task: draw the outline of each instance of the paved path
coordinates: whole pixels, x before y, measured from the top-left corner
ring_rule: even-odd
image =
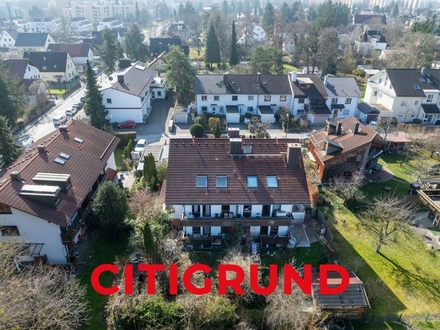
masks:
[[[429,212],[416,212],[416,225],[412,227],[419,236],[425,244],[435,250],[440,250],[440,234],[436,235],[431,231],[427,228],[433,227],[432,222],[428,217]]]

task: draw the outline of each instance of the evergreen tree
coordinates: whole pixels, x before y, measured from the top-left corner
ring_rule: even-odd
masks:
[[[91,121],[91,125],[99,129],[103,128],[109,124],[109,120],[105,119],[108,113],[103,104],[103,97],[101,92],[99,89],[94,71],[93,71],[89,61],[87,59],[86,80],[86,90],[85,103],[84,110],[87,116],[89,116]]]
[[[15,139],[11,131],[11,128],[6,117],[0,115],[0,142],[1,140],[0,147],[0,171],[5,168],[9,165],[20,155],[21,151],[21,147],[15,144]]]
[[[157,181],[157,170],[155,161],[154,157],[152,153],[150,153],[146,156],[144,156],[144,160],[143,175],[144,181],[149,185],[152,190]]]
[[[251,71],[254,73],[269,74],[274,74],[278,75],[283,74],[284,69],[282,59],[282,52],[279,48],[263,46],[258,46],[252,54],[250,62]]]
[[[108,75],[114,72],[117,64],[117,60],[120,54],[118,54],[117,43],[115,38],[110,29],[107,28],[103,30],[102,36],[104,40],[103,43],[97,50],[98,55],[100,58],[100,66],[103,72]]]
[[[239,58],[237,48],[237,41],[235,27],[235,23],[233,20],[232,27],[232,31],[231,44],[229,58],[229,64],[232,66],[239,64]]]
[[[274,32],[275,14],[273,5],[269,2],[266,6],[263,13],[261,20],[261,25],[262,27],[265,31],[267,35],[272,36]]]
[[[208,30],[206,42],[205,57],[205,62],[212,66],[213,63],[220,63],[221,61],[219,45],[217,36],[213,24],[211,23]]]
[[[125,51],[128,57],[133,61],[140,61],[145,62],[150,56],[150,52],[146,44],[144,44],[144,40],[145,36],[144,35],[139,28],[137,24],[132,24],[127,32],[125,36]]]
[[[0,116],[4,116],[9,121],[8,124],[12,126],[16,124],[18,118],[20,118],[24,113],[25,108],[28,102],[28,96],[25,90],[24,86],[19,79],[11,74],[7,61],[0,61]]]
[[[176,46],[171,46],[168,54],[167,55],[167,69],[166,73],[167,79],[170,85],[175,88],[177,99],[178,104],[184,104],[191,101],[195,75],[195,70],[192,66],[188,59],[183,52],[180,47]]]
[[[224,15],[228,15],[229,13],[229,5],[227,0],[224,0],[222,4],[222,8]]]
[[[117,58],[116,58],[117,60],[120,59],[124,58],[124,51],[122,46],[120,42],[118,41],[116,45],[116,52]],[[116,63],[118,63],[117,61]],[[117,65],[116,66],[117,68]]]

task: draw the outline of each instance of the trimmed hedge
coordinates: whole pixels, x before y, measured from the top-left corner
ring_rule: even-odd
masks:
[[[198,124],[193,124],[190,128],[190,132],[192,136],[197,137],[203,136],[204,132],[204,127],[202,125]]]
[[[118,147],[124,148],[122,147],[124,147],[129,143],[130,139],[136,140],[137,134],[136,132],[114,132],[114,135],[119,138],[121,139],[118,145]]]

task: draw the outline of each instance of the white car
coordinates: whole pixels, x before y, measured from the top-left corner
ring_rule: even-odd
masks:
[[[53,121],[54,125],[61,125],[66,123],[67,122],[67,118],[63,115],[59,115],[61,116],[57,116],[53,118]]]
[[[72,109],[67,109],[65,113],[66,116],[74,116],[76,114],[77,110],[76,108],[70,108]]]
[[[135,152],[139,152],[142,153],[147,145],[147,141],[144,139],[140,139],[137,143],[134,149]]]

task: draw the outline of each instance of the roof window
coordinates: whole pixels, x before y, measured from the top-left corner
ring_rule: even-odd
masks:
[[[225,176],[217,176],[216,179],[216,187],[219,188],[227,188],[227,177]]]
[[[207,176],[197,176],[196,180],[196,184],[197,188],[206,188],[207,186]]]
[[[256,176],[247,176],[247,184],[248,188],[258,188],[258,177]]]
[[[278,181],[276,176],[266,176],[267,182],[267,187],[270,188],[278,188]]]

